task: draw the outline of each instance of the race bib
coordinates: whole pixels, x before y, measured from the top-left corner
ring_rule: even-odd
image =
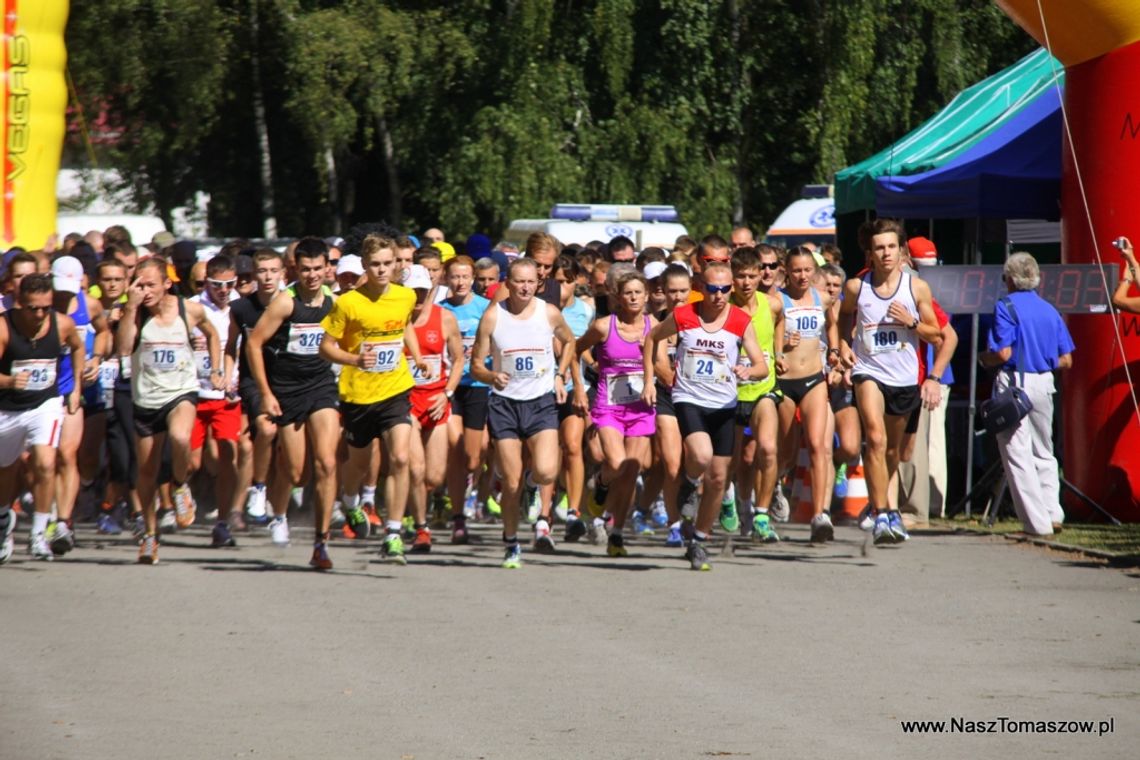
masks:
[[[291,323],[288,335],[287,353],[294,355],[307,356],[318,355],[320,344],[325,332],[319,323]]]
[[[113,406],[114,387],[116,383],[119,372],[118,364],[114,362],[104,362],[99,365],[98,380],[100,384],[101,403],[107,408]]]
[[[504,352],[502,358],[503,370],[516,379],[534,379],[543,376],[549,368],[546,364],[546,352],[542,349],[519,349],[508,352]]]
[[[121,355],[118,357],[119,369],[119,373],[124,380],[129,380],[132,376],[132,364],[131,357]]]
[[[641,394],[644,388],[644,375],[640,372],[633,372],[613,375],[607,379],[607,404],[612,405],[629,405],[641,401]]]
[[[146,368],[154,371],[163,372],[174,371],[178,369],[183,358],[184,348],[177,348],[170,344],[154,343],[144,343],[141,349],[142,364]],[[199,364],[199,377],[202,369]],[[208,352],[206,356],[208,362]]]
[[[723,382],[729,379],[730,371],[725,357],[720,354],[696,350],[690,350],[685,352],[682,369],[682,375],[691,382],[704,383],[710,383]]]
[[[475,340],[475,335],[462,338],[465,367],[469,367],[473,351],[473,347]]]
[[[904,326],[894,323],[879,323],[881,324],[864,326],[863,333],[863,339],[864,347],[869,355],[875,355],[906,350],[910,347],[907,341],[908,331]]]
[[[198,379],[209,380],[212,368],[208,350],[194,350],[194,357]]]
[[[366,341],[361,344],[361,353],[374,353],[376,357],[376,364],[366,371],[377,373],[394,372],[398,367],[403,351],[403,340],[390,340],[388,341]]]
[[[787,315],[786,331],[791,332],[798,332],[802,340],[813,339],[819,339],[823,328],[823,318],[818,310],[814,309],[793,310]]]
[[[409,364],[415,385],[419,386],[428,385],[439,381],[442,374],[442,355],[428,355],[423,357],[423,361],[427,366],[428,370],[425,374],[409,360]]]
[[[50,389],[56,383],[57,369],[57,361],[52,359],[30,359],[13,361],[11,365],[11,375],[14,376],[22,373],[28,375],[28,381],[24,391],[41,391]]]

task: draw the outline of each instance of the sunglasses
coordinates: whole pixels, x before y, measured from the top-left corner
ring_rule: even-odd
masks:
[[[710,294],[726,294],[731,291],[732,287],[731,285],[716,286],[712,285],[705,285],[705,291]]]
[[[780,268],[779,262],[769,262],[767,263],[761,263],[760,268],[764,270],[774,271]]]
[[[205,281],[210,285],[219,288],[233,288],[237,282],[237,278],[222,280],[209,278]]]

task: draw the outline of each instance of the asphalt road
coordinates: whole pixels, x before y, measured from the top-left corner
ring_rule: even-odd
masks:
[[[308,532],[294,527],[294,546],[273,548],[265,534],[243,536],[239,550],[210,550],[205,527],[169,538],[156,568],[134,565],[135,546],[81,529],[81,546],[61,562],[32,563],[18,543],[16,559],[0,569],[0,758],[1133,758],[1140,738],[1140,575],[986,536],[930,535],[864,554],[864,533],[837,528],[837,541],[823,549],[806,545],[806,527],[786,526],[780,546],[738,545],[735,556],[714,556],[712,573],[692,573],[662,538],[630,541],[631,557],[612,561],[601,546],[562,546],[552,557],[526,553],[519,572],[498,568],[501,552],[495,527],[476,528],[477,540],[468,548],[439,545],[404,568],[382,564],[377,544],[340,541],[331,550],[336,570],[322,575],[308,569]],[[901,721],[966,719],[958,728],[1003,729],[1002,717],[1009,721],[1093,721],[1094,734],[1027,733],[1021,724],[1004,723],[1005,733],[905,733]],[[1111,721],[1111,734],[1097,735],[1099,721]]]

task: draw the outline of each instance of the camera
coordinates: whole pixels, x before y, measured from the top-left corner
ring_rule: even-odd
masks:
[[[1112,241],[1112,245],[1119,250],[1123,250],[1128,247],[1128,243],[1127,238],[1123,237],[1118,237]]]

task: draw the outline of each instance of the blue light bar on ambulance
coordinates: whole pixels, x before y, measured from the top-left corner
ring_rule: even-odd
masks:
[[[628,205],[606,204],[557,204],[551,209],[550,218],[569,221],[660,222],[679,222],[679,215],[675,207],[670,205]]]

